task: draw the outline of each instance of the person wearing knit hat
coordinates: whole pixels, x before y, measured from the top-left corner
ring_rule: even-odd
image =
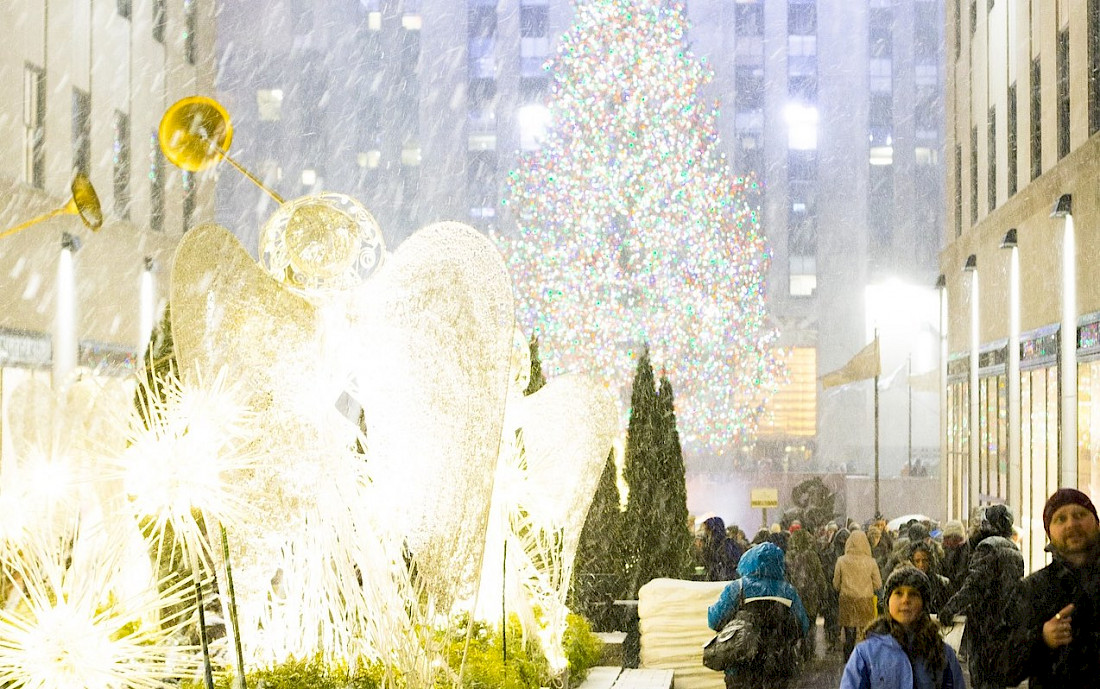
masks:
[[[1012,611],[1010,633],[999,659],[1006,683],[1014,685],[1027,678],[1030,689],[1050,689],[1056,687],[1096,686],[1100,673],[1100,524],[1095,506],[1086,494],[1073,488],[1060,488],[1049,497],[1043,511],[1043,522],[1050,542],[1046,549],[1053,554],[1051,563],[1025,578],[1018,587]]]
[[[930,594],[929,580],[922,571],[912,566],[901,565],[890,574],[884,587],[885,611],[864,630],[864,638],[856,647],[846,663],[840,685],[841,689],[860,689],[871,686],[889,689],[940,687],[966,688],[966,682],[954,651],[941,637],[938,624],[930,618],[926,603]]]
[[[969,569],[961,585],[948,601],[938,608],[938,618],[941,625],[950,626],[955,615],[966,615],[967,622],[964,628],[961,647],[967,655],[971,682],[979,689],[990,689],[1007,686],[999,679],[1000,671],[996,659],[1002,647],[1006,617],[1012,594],[1024,573],[1024,562],[1018,547],[1011,539],[1013,516],[1005,505],[989,505],[983,511],[979,529],[972,541],[976,543],[969,559]]]
[[[970,546],[966,538],[966,532],[960,520],[950,520],[944,525],[942,544],[944,558],[939,572],[950,580],[950,593],[954,593],[963,584],[968,569]]]

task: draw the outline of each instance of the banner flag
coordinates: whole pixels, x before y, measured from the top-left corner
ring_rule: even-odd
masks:
[[[940,382],[940,369],[937,367],[921,373],[909,375],[909,387],[915,391],[926,392],[934,392],[939,390]]]
[[[880,374],[879,340],[877,335],[874,340],[866,346],[841,368],[822,377],[822,385],[824,389],[875,377]]]

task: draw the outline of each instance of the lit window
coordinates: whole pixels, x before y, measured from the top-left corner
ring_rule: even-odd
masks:
[[[548,127],[550,123],[550,112],[544,105],[529,105],[518,109],[517,116],[520,132],[520,143],[521,149],[526,151],[539,149],[546,137]]]
[[[784,110],[785,119],[788,125],[788,149],[793,150],[816,150],[817,144],[818,111],[816,107],[795,103],[791,103],[786,106]]]
[[[468,150],[495,150],[496,146],[496,134],[493,132],[476,132],[470,134],[468,138]]]
[[[373,169],[379,167],[381,155],[380,150],[374,149],[358,153],[357,160],[359,167]]]
[[[257,91],[257,98],[258,116],[261,121],[277,121],[281,120],[281,111],[283,100],[283,91],[280,89],[261,89]]]
[[[812,256],[791,256],[789,260],[789,291],[791,296],[812,296],[816,288],[816,259]]]
[[[402,27],[407,30],[411,31],[420,30],[422,25],[422,17],[418,14],[405,13],[402,17]]]
[[[875,146],[869,148],[869,164],[875,166],[883,166],[892,164],[892,146]]]
[[[369,30],[374,31],[380,31],[382,23],[381,12],[376,11],[368,12],[367,19],[367,25]]]
[[[421,161],[421,149],[416,143],[410,143],[405,145],[401,153],[401,164],[405,166],[418,166]]]
[[[302,170],[301,177],[301,183],[303,186],[312,187],[317,183],[317,174],[315,169],[307,168]]]

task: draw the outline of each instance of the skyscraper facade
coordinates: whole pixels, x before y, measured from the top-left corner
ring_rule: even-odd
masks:
[[[790,349],[790,378],[772,403],[756,447],[745,447],[735,461],[796,469],[871,467],[871,393],[862,385],[822,395],[818,375],[841,365],[867,342],[870,328],[865,303],[867,287],[891,279],[928,286],[934,281],[942,228],[943,0],[866,0],[822,3],[806,0],[692,0],[680,5],[690,23],[686,47],[715,71],[707,94],[720,103],[720,141],[734,174],[753,176],[759,184],[754,201],[774,258],[768,280],[769,307],[783,346]],[[239,3],[220,8],[218,91],[237,123],[239,156],[287,198],[322,189],[347,193],[361,200],[378,218],[391,248],[420,226],[436,220],[461,219],[490,234],[515,231],[502,203],[506,178],[521,151],[538,147],[551,75],[544,66],[574,17],[568,0],[345,0],[324,2],[271,0],[263,13]],[[271,210],[270,202],[246,181],[222,175],[218,216],[254,249],[259,230]],[[889,444],[896,469],[906,443],[894,433]],[[935,448],[934,430],[925,445]]]
[[[106,2],[79,1],[61,6],[26,0],[5,3],[0,35],[0,124],[6,134],[0,138],[0,233],[55,210],[60,213],[0,238],[0,401],[5,409],[11,394],[27,377],[68,378],[83,372],[130,373],[166,300],[170,263],[175,246],[188,226],[213,215],[213,179],[185,174],[168,164],[157,145],[158,124],[167,107],[182,97],[212,90],[214,79],[214,3],[209,0],[121,0]],[[98,197],[103,223],[94,233],[80,221],[87,205],[73,203],[72,181],[78,172],[89,180]]]
[[[945,248],[941,256],[945,335],[944,418],[942,438],[946,463],[945,499],[950,516],[966,516],[986,504],[1004,502],[1018,512],[1028,569],[1042,567],[1048,558],[1041,515],[1045,498],[1059,486],[1077,487],[1095,497],[1100,489],[1100,459],[1094,431],[1100,427],[1100,269],[1092,257],[1100,241],[1097,178],[1100,165],[1100,7],[1096,1],[1048,2],[1037,0],[950,0],[948,4],[947,189]]]

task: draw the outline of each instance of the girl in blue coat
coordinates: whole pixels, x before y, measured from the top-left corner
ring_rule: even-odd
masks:
[[[931,588],[925,573],[912,566],[900,566],[887,578],[884,593],[887,612],[866,627],[864,640],[856,646],[846,665],[841,683],[841,689],[965,689],[965,680],[953,649],[945,643],[940,635],[938,624],[930,617],[924,602],[930,600]]]

